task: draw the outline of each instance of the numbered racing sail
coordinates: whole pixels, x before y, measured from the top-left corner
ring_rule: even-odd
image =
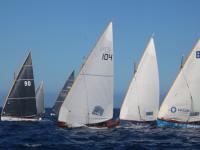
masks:
[[[123,120],[137,121],[139,122],[154,121],[156,120],[159,107],[159,77],[157,61],[156,54],[153,37],[151,37],[145,50],[132,80],[130,84],[127,92],[122,105],[120,113],[120,119]]]
[[[93,124],[100,123],[110,120],[113,116],[113,63],[114,59],[113,54],[113,40],[112,27],[112,23],[109,24],[91,52],[80,71],[68,95],[65,99],[62,105],[60,110],[58,119],[59,123],[65,123],[69,127],[75,127]]]
[[[73,71],[70,75],[68,79],[65,83],[61,91],[60,92],[58,97],[53,107],[52,108],[52,112],[54,112],[50,114],[58,116],[60,108],[64,100],[68,94],[74,81],[75,77],[75,71]]]
[[[36,100],[37,114],[39,117],[43,117],[41,116],[45,113],[44,102],[44,86],[43,81],[42,81],[36,91]]]
[[[2,109],[1,118],[2,121],[6,120],[9,121],[35,121],[38,119],[37,116],[36,102],[35,93],[35,88],[33,72],[31,54],[30,52],[16,77],[14,81],[14,83],[10,91],[9,92]]]
[[[200,40],[198,40],[198,41],[192,50],[185,62],[180,70],[178,75],[171,88],[170,89],[163,102],[158,115],[158,119],[163,120],[177,122],[186,123],[199,122],[200,120],[200,91],[199,93],[200,85]]]

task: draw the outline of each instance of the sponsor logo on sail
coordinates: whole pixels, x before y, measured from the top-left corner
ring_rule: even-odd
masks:
[[[186,113],[190,112],[190,110],[186,108],[177,108],[173,106],[174,107],[171,107],[170,111],[173,113],[179,112]]]
[[[171,107],[171,111],[172,113],[176,113],[176,107],[172,106],[174,107]]]
[[[190,110],[186,108],[180,108],[179,107],[178,112],[182,112],[186,113],[190,112]]]
[[[102,116],[104,111],[104,109],[100,106],[95,106],[92,112],[93,115]]]

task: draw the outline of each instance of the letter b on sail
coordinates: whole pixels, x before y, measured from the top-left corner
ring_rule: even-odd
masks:
[[[196,51],[196,58],[199,59],[200,57],[200,51]]]

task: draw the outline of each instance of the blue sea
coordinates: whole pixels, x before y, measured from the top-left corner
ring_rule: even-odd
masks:
[[[196,149],[200,149],[200,129],[187,129],[165,128],[161,128],[146,126],[138,126],[134,125],[128,126],[121,126],[117,128],[109,129],[95,129],[87,128],[71,129],[67,129],[59,128],[56,123],[55,119],[50,117],[50,109],[46,109],[46,113],[43,121],[35,123],[27,122],[0,122],[0,150],[38,150],[62,150],[67,149],[87,150],[110,149],[122,150],[127,149],[133,150],[150,149],[154,150],[161,149],[189,149],[187,150]],[[119,109],[115,109],[115,119],[119,114]]]

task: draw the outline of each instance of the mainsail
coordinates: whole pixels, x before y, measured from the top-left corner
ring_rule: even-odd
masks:
[[[41,117],[45,112],[44,103],[44,86],[43,81],[42,81],[36,91],[36,103],[37,111],[37,115]]]
[[[33,72],[32,64],[31,53],[29,53],[25,61],[16,77],[13,85],[4,103],[1,115],[1,120],[6,120],[7,117],[22,118],[32,118],[36,117],[37,111],[36,107],[35,88]]]
[[[176,79],[171,87],[162,104],[160,110],[158,114],[158,119],[181,122],[193,122],[200,121],[200,95],[199,91],[200,87],[200,40],[198,40],[198,41],[190,53],[185,62],[181,68],[178,74]]]
[[[139,121],[139,122],[152,121],[156,120],[159,107],[159,77],[157,61],[156,54],[153,37],[151,37],[145,50],[142,57],[141,58],[136,71],[135,70],[134,76],[130,84],[127,92],[122,105],[120,113],[120,119],[124,120]]]
[[[61,91],[60,92],[58,97],[53,107],[52,108],[53,113],[57,116],[58,116],[60,108],[64,100],[68,94],[70,90],[73,83],[74,83],[75,75],[75,71],[73,71],[68,78],[68,79],[65,83]]]
[[[113,63],[114,59],[113,54],[113,40],[112,25],[112,21],[107,27],[102,35],[91,52],[80,71],[68,95],[65,99],[61,107],[59,114],[58,121],[66,123],[69,126],[73,127],[104,122],[113,118]]]

